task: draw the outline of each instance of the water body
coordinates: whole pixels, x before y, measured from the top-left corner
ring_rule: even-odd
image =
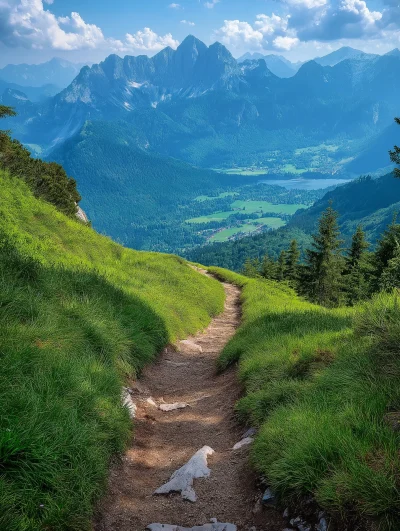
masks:
[[[296,179],[278,180],[263,180],[258,182],[262,183],[281,186],[290,189],[312,190],[325,189],[330,187],[334,187],[348,183],[351,180],[347,179],[308,179],[294,178]]]

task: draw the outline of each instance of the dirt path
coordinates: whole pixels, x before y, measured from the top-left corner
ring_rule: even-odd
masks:
[[[234,333],[240,319],[239,289],[229,284],[224,284],[227,297],[224,312],[214,320],[205,331],[190,339],[202,347],[203,353],[187,354],[167,349],[157,362],[148,368],[135,389],[134,400],[138,406],[134,440],[122,463],[112,470],[109,485],[109,491],[100,509],[100,514],[94,526],[96,531],[142,531],[151,523],[165,523],[191,527],[207,523],[212,518],[236,524],[239,531],[247,531],[253,526],[259,531],[280,531],[285,527],[280,515],[273,510],[261,511],[259,503],[261,492],[256,489],[256,479],[248,463],[248,447],[235,452],[230,449],[242,438],[243,429],[238,426],[234,417],[234,405],[240,394],[240,390],[234,369],[219,376],[215,374],[215,362],[219,353]],[[206,445],[214,449],[216,453],[207,460],[212,473],[208,479],[196,479],[193,486],[199,499],[194,503],[184,501],[179,494],[164,496],[152,496],[155,490],[168,481],[172,473],[183,465],[201,448]],[[183,402],[190,404],[188,408],[165,413],[145,402],[150,395],[158,405],[163,399],[166,403]]]

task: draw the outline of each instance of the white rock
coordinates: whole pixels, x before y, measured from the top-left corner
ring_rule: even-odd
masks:
[[[158,406],[161,411],[166,412],[172,411],[180,409],[185,409],[183,408],[189,407],[189,405],[185,403],[175,403],[171,404],[163,403]]]
[[[168,494],[172,492],[180,492],[183,499],[194,502],[198,499],[193,488],[193,479],[210,477],[209,476],[211,472],[207,465],[207,460],[208,456],[214,454],[214,450],[208,446],[204,446],[183,466],[174,473],[168,482],[156,490],[153,494]]]
[[[254,440],[252,437],[246,437],[239,442],[234,445],[232,449],[235,450],[241,449],[244,446],[251,444]]]
[[[156,403],[152,397],[149,397],[146,401],[146,403],[152,406],[157,408],[158,407]]]
[[[187,354],[191,354],[202,353],[203,351],[201,346],[189,340],[183,340],[178,343],[177,347],[179,351]]]
[[[213,522],[215,523],[206,524],[201,526],[197,526],[190,528],[173,525],[165,524],[150,524],[146,529],[150,531],[237,531],[236,525],[228,523],[223,523]]]
[[[131,419],[135,419],[136,417],[137,407],[135,403],[133,401],[129,392],[128,388],[123,388],[121,397],[122,401],[122,405],[128,409],[129,415]]]

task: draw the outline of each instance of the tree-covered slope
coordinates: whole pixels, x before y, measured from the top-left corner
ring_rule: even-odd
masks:
[[[151,361],[164,345],[204,327],[223,307],[224,293],[219,283],[196,273],[182,260],[174,256],[135,252],[124,248],[56,210],[54,206],[34,197],[24,181],[0,171],[0,407],[0,528],[8,531],[77,530],[88,529],[94,503],[104,489],[110,459],[124,448],[130,434],[129,412],[121,405],[121,389],[125,382],[137,375],[145,363]]]
[[[211,171],[199,169],[177,160],[159,155],[137,147],[138,137],[135,129],[124,123],[112,122],[87,122],[81,132],[52,152],[51,159],[61,163],[71,175],[75,175],[83,198],[82,206],[89,216],[95,228],[132,247],[139,249],[145,247],[149,226],[154,230],[175,231],[179,215],[179,209],[197,196],[218,189],[219,183],[223,177]]]

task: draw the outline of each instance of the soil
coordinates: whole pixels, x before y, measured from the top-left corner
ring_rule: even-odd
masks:
[[[189,339],[202,347],[203,353],[182,353],[171,347],[167,348],[156,363],[146,369],[142,377],[134,386],[133,400],[137,403],[137,414],[133,439],[130,447],[121,462],[114,466],[110,474],[108,493],[102,503],[94,525],[95,531],[143,531],[151,523],[171,524],[190,527],[207,523],[213,518],[237,525],[239,531],[248,531],[252,526],[258,531],[281,531],[286,525],[280,513],[273,508],[262,508],[261,503],[262,491],[257,486],[257,478],[249,463],[249,445],[237,451],[232,450],[233,445],[241,440],[246,429],[238,425],[234,413],[234,405],[242,392],[234,368],[220,375],[216,374],[216,361],[221,350],[232,336],[240,322],[240,292],[238,288],[229,284],[224,284],[227,297],[224,312],[213,320],[206,330]],[[194,480],[194,488],[198,498],[195,503],[184,501],[179,493],[166,496],[153,496],[154,491],[168,481],[173,472],[182,466],[200,449],[207,444],[216,451],[207,461],[212,473],[209,478]],[[157,404],[181,402],[189,404],[187,408],[164,413],[146,401],[151,396]]]

